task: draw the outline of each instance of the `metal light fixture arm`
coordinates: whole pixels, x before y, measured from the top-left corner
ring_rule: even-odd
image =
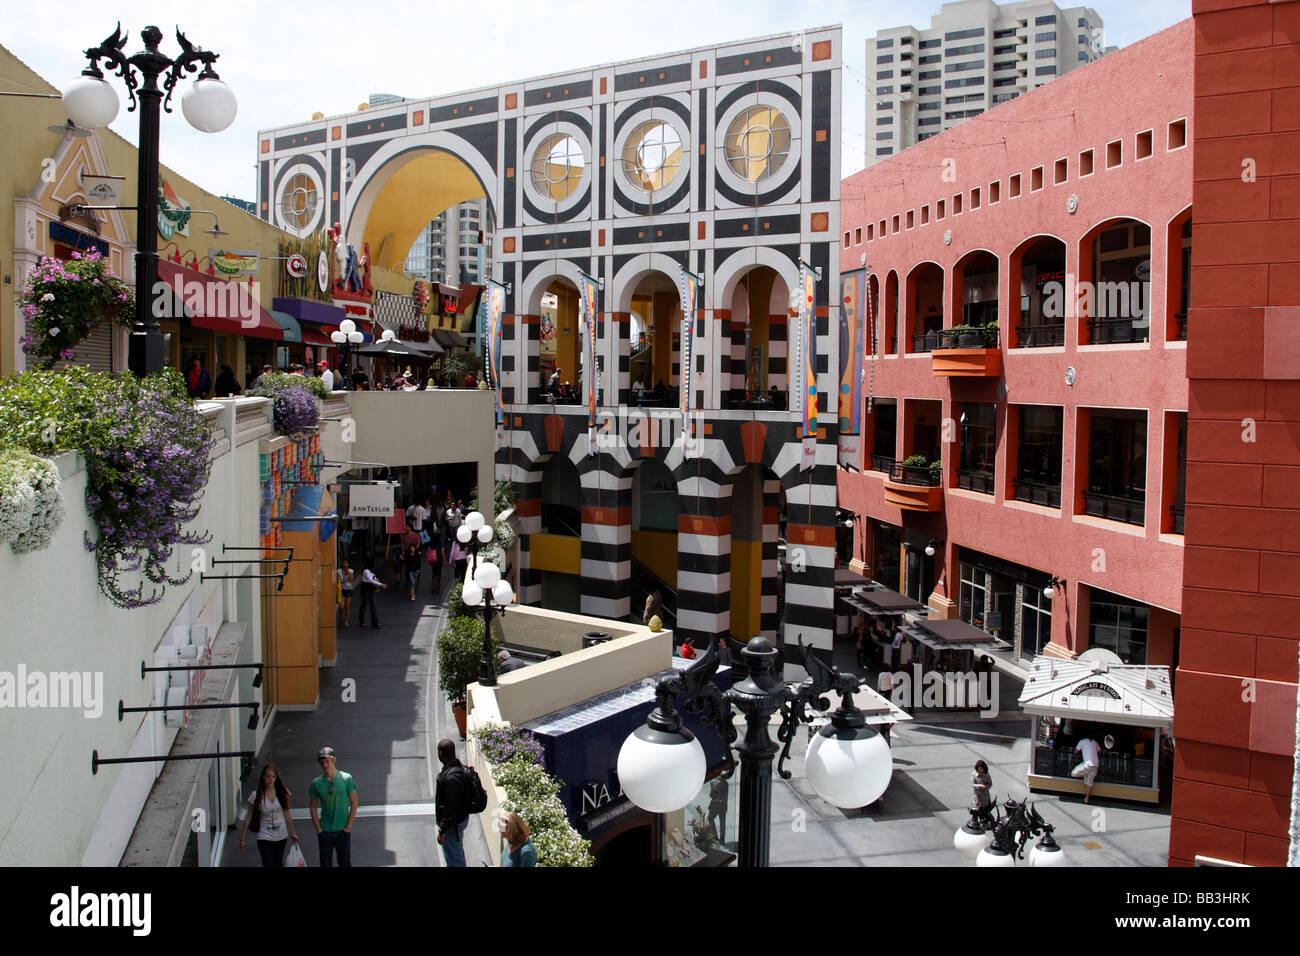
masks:
[[[781,722],[777,731],[777,739],[784,744],[778,762],[778,772],[782,779],[791,779],[792,773],[783,766],[789,757],[792,742],[799,725],[810,721],[807,711],[810,705],[821,712],[830,708],[829,693],[838,693],[842,701],[832,717],[856,727],[865,723],[863,716],[853,703],[852,696],[862,687],[862,680],[852,674],[842,674],[836,667],[827,665],[804,645],[800,637],[797,645],[802,665],[809,675],[797,688],[785,690],[786,698],[781,707]]]

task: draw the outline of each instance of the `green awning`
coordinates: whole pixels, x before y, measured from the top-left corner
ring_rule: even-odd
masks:
[[[300,324],[295,317],[283,311],[272,309],[267,310],[274,320],[283,329],[285,342],[297,343],[302,341]]]

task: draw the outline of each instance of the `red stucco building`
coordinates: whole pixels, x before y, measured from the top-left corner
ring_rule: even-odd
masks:
[[[1191,864],[1199,857],[1266,865],[1285,862],[1295,740],[1300,551],[1300,73],[1300,4],[1197,0],[1193,17],[944,133],[843,182],[841,270],[867,269],[875,335],[866,345],[871,412],[864,418],[862,473],[840,472],[839,506],[853,517],[852,566],[928,604],[934,616],[963,618],[1010,641],[1017,656],[1074,656],[1104,646],[1128,662],[1172,665],[1176,708],[1170,863]]]

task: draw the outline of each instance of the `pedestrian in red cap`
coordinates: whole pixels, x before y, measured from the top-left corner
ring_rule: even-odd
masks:
[[[323,360],[317,363],[318,375],[327,388],[331,393],[334,389],[334,375],[330,369],[327,361]]]

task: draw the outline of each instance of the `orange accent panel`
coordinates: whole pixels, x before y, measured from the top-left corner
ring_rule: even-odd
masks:
[[[505,102],[504,109],[511,110],[517,108],[518,98],[516,93],[510,93],[505,95]]]
[[[507,253],[514,253],[516,245],[515,236],[504,237],[503,244],[503,250]]]
[[[529,499],[525,500],[517,500],[515,509],[517,515],[521,517],[536,517],[541,515],[542,511],[542,503],[541,499]]]
[[[629,323],[630,319],[631,313],[627,312],[614,312],[609,314],[611,321],[618,323]]]
[[[816,547],[835,547],[835,529],[829,527],[798,525],[787,523],[787,544],[799,544]]]
[[[514,167],[508,167],[506,170],[506,178],[514,178],[514,174],[515,172]]]
[[[679,515],[678,533],[700,534],[715,536],[729,535],[731,531],[731,518],[727,516],[717,518],[687,515]]]
[[[832,45],[830,41],[820,41],[813,44],[812,58],[814,62],[830,59],[832,51]]]
[[[265,140],[261,142],[261,153],[266,154],[270,152],[270,140]]]
[[[762,509],[763,520],[765,524],[777,525],[779,522],[779,508],[775,507]]]
[[[1002,373],[1002,355],[999,349],[945,349],[931,353],[933,374],[942,377],[1000,377]]]
[[[828,131],[825,129],[818,129],[815,134],[815,142],[826,142],[828,135]]]
[[[601,77],[599,84],[599,91],[603,96],[607,91],[607,77]]]
[[[333,190],[335,191],[332,191],[332,199],[336,201],[338,200],[339,196],[339,194],[337,190]]]
[[[606,234],[605,229],[598,229],[598,245],[603,247],[605,243]]]
[[[913,485],[885,480],[883,484],[885,502],[907,511],[930,512],[940,512],[943,508],[943,489],[939,487],[930,487]]]
[[[523,424],[522,416],[514,416],[514,428],[522,428]]]
[[[703,240],[706,238],[707,226],[703,220],[697,223],[697,239]]]
[[[544,428],[547,446],[547,452],[559,452],[564,429],[564,418],[559,415],[546,415],[544,422]]]
[[[766,426],[758,422],[750,422],[745,424],[740,428],[746,463],[761,463],[766,434]]]
[[[820,212],[811,214],[810,223],[811,232],[824,232],[828,231],[829,225],[829,214],[825,212]]]
[[[707,78],[708,72],[708,65],[706,61],[699,61],[699,78],[702,79]]]
[[[413,115],[413,125],[418,126],[423,125],[424,119],[424,110],[416,110]]]
[[[629,525],[631,521],[631,508],[588,507],[584,506],[581,510],[582,521],[584,525],[589,523],[610,526],[616,526]]]
[[[535,325],[540,323],[540,316],[536,315],[519,315],[519,320],[522,325]]]

